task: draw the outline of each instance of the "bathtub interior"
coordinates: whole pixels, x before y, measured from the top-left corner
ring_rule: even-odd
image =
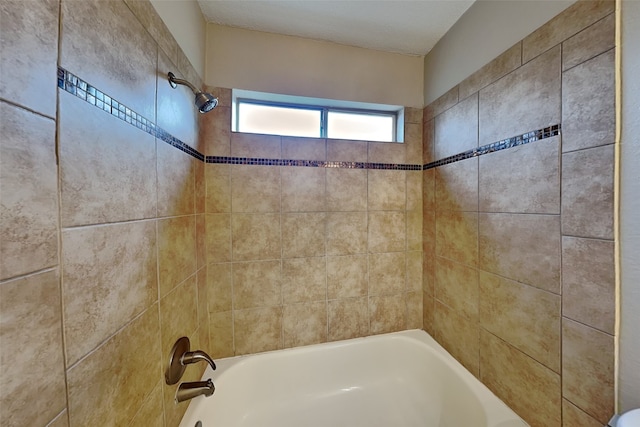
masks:
[[[229,426],[245,427],[298,426],[314,427],[329,426],[345,426],[461,427],[521,427],[526,425],[501,402],[495,407],[496,398],[463,368],[423,331],[405,332],[298,348],[244,357],[219,360],[219,371],[205,371],[216,382],[216,391],[212,397],[193,399],[180,427],[193,427],[197,421],[202,421],[202,427]],[[478,391],[488,392],[491,397],[486,397]],[[487,400],[494,405],[487,407]]]

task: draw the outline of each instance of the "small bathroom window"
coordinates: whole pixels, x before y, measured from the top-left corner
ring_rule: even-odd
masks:
[[[404,107],[400,106],[343,101],[283,95],[241,90],[233,90],[232,131],[241,132],[306,137],[387,142],[403,142]]]

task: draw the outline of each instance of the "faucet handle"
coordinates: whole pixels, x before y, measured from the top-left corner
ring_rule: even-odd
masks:
[[[187,352],[182,355],[181,360],[182,365],[192,364],[203,360],[205,361],[211,366],[212,370],[216,370],[216,366],[215,363],[209,355],[203,351],[198,350],[191,352]]]

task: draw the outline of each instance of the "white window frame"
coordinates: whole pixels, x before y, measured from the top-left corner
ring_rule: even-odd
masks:
[[[232,89],[232,131],[238,132],[239,124],[239,104],[246,103],[278,107],[304,109],[317,111],[321,112],[321,121],[320,138],[327,138],[327,132],[328,112],[334,112],[353,113],[366,115],[391,116],[394,120],[393,141],[375,141],[383,143],[404,143],[404,106],[378,104],[305,97],[243,90]]]

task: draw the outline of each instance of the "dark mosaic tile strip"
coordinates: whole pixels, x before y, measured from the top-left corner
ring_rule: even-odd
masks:
[[[59,88],[120,119],[151,135],[160,139],[172,146],[186,153],[199,160],[204,161],[204,155],[190,146],[159,127],[152,121],[140,115],[123,104],[112,98],[106,94],[63,68],[58,67],[57,76],[57,84]]]
[[[533,131],[476,148],[426,164],[423,166],[423,170],[426,170],[463,160],[474,157],[526,144],[559,135],[562,126],[558,124],[549,127]]]
[[[324,161],[308,160],[278,159],[250,158],[241,157],[206,156],[205,163],[220,164],[255,165],[276,166],[310,167],[329,168],[364,169],[406,170],[413,170],[418,171],[422,170],[422,165],[404,164],[396,164],[357,162]]]

